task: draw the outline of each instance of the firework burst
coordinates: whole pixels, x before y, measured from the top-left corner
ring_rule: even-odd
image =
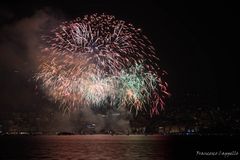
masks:
[[[165,99],[169,94],[167,90],[167,84],[163,79],[165,72],[159,68],[159,59],[155,54],[155,50],[150,41],[142,33],[141,29],[136,29],[133,25],[117,19],[113,16],[101,14],[103,15],[92,14],[94,15],[87,15],[82,18],[78,18],[69,22],[64,22],[47,35],[42,36],[43,42],[43,46],[42,51],[39,57],[39,63],[38,70],[36,74],[36,80],[40,81],[43,89],[47,95],[57,102],[60,102],[65,111],[70,111],[76,109],[82,106],[93,106],[102,107],[109,103],[113,107],[125,107],[136,110],[149,109],[151,114],[156,114],[163,108]]]

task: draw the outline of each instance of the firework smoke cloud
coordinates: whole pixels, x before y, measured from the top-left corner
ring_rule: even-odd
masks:
[[[143,110],[150,111],[151,115],[159,113],[159,109],[163,109],[165,100],[169,95],[168,90],[168,86],[164,79],[166,72],[159,67],[159,58],[155,55],[155,50],[150,41],[143,35],[141,30],[133,27],[133,25],[121,20],[117,20],[114,16],[102,14],[93,14],[82,17],[69,22],[64,22],[47,34],[42,35],[42,51],[38,58],[39,62],[37,72],[35,76],[36,80],[40,82],[41,87],[48,96],[53,100],[60,103],[64,111],[73,111],[84,106],[91,107],[101,107],[110,106],[115,108],[124,107],[128,109],[138,111]]]

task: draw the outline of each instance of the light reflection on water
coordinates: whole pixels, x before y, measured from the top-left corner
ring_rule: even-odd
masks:
[[[162,160],[169,159],[170,152],[170,148],[168,146],[169,140],[167,137],[155,136],[124,136],[94,135],[90,135],[88,136],[45,136],[7,137],[6,135],[4,142],[5,147],[1,151],[0,159],[48,159],[55,160],[53,159],[82,160],[104,160],[108,159],[121,160],[136,160],[134,159],[147,160],[155,159]]]

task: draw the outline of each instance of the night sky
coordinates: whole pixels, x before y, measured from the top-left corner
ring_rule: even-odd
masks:
[[[134,2],[126,1],[103,1],[99,0],[93,1],[88,0],[70,1],[62,2],[58,1],[52,2],[44,1],[20,2],[16,3],[8,1],[0,5],[0,90],[0,111],[16,111],[20,109],[35,110],[39,108],[54,105],[44,98],[44,94],[36,92],[36,84],[32,78],[35,67],[32,62],[32,48],[29,52],[29,37],[34,37],[31,33],[34,29],[35,24],[30,20],[40,12],[44,10],[59,20],[70,20],[87,14],[98,13],[103,13],[115,15],[119,19],[132,23],[133,25],[142,29],[144,34],[148,37],[153,44],[161,61],[160,66],[168,72],[168,79],[171,95],[170,101],[181,101],[182,96],[188,93],[193,94],[199,94],[202,100],[212,104],[225,107],[229,107],[237,103],[238,94],[237,79],[237,56],[238,52],[237,45],[237,24],[238,18],[236,12],[235,5],[223,2],[213,3],[160,3],[150,0],[143,2],[139,0]]]

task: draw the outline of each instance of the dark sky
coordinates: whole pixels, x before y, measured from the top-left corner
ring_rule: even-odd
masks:
[[[237,67],[237,39],[236,35],[238,18],[236,14],[237,10],[233,8],[235,5],[224,2],[212,3],[184,3],[180,2],[176,3],[158,3],[152,0],[142,1],[119,1],[83,0],[73,1],[69,0],[64,2],[58,1],[47,1],[17,2],[19,3],[9,1],[0,3],[0,31],[1,35],[0,42],[0,55],[0,89],[1,87],[0,96],[0,111],[9,108],[14,109],[20,106],[45,106],[47,102],[35,94],[35,84],[32,80],[32,73],[34,69],[26,55],[27,48],[24,44],[24,37],[19,42],[18,36],[22,37],[26,36],[18,32],[19,27],[13,27],[25,18],[25,20],[31,17],[39,10],[47,10],[60,19],[72,19],[86,14],[97,13],[105,13],[114,15],[118,18],[130,22],[136,26],[142,28],[143,32],[152,42],[157,51],[161,61],[160,65],[169,73],[168,80],[173,100],[180,101],[183,95],[187,93],[196,93],[201,95],[202,99],[207,100],[210,104],[225,105],[237,103],[238,90],[236,77],[238,72]]]

